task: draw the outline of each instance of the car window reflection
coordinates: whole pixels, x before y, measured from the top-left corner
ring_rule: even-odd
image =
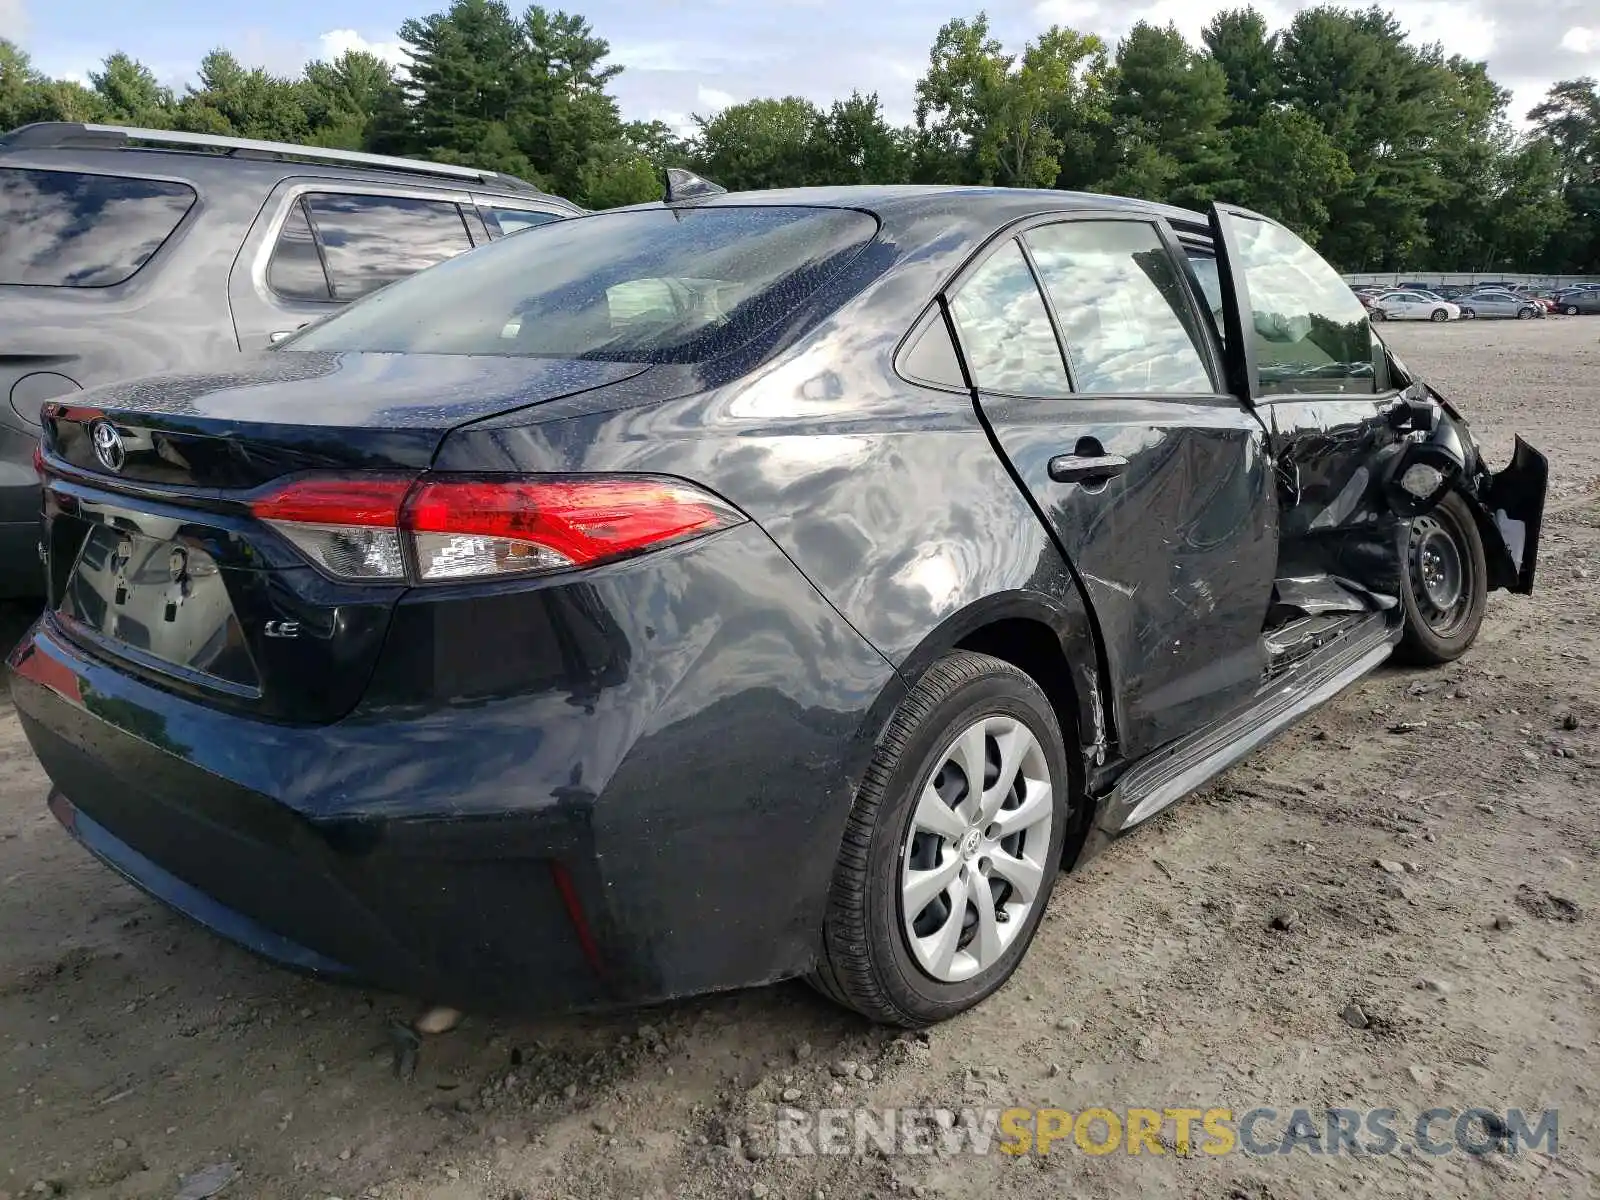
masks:
[[[0,283],[81,288],[108,287],[125,281],[141,268],[173,232],[196,200],[196,193],[186,185],[163,181],[48,170],[0,168]]]
[[[455,203],[399,197],[317,193],[306,195],[306,205],[323,247],[335,300],[350,301],[471,248],[471,243],[463,217]]]
[[[1041,295],[1017,243],[1013,240],[1000,247],[963,283],[950,304],[975,385],[985,390],[1022,395],[1061,395],[1070,391],[1062,357]]]
[[[1075,390],[1090,393],[1210,393],[1213,383],[1198,349],[1192,314],[1180,286],[1177,269],[1153,225],[1124,221],[1079,221],[1047,226],[1028,232],[1026,240],[1056,308],[1072,366]]]
[[[1372,334],[1365,309],[1340,276],[1316,252],[1288,230],[1268,222],[1241,217],[1234,220],[1241,268],[1245,275],[1253,311],[1251,321],[1262,393],[1370,393],[1376,390]]]

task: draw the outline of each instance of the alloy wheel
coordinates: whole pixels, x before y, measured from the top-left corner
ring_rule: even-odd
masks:
[[[1044,751],[1032,729],[1012,716],[989,715],[968,726],[949,743],[923,787],[911,817],[902,852],[901,901],[903,932],[916,963],[932,978],[948,984],[970,979],[996,964],[1023,928],[1040,897],[1054,821],[1054,785]]]

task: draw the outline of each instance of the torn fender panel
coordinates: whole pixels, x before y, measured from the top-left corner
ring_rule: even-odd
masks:
[[[1450,402],[1430,387],[1427,394],[1441,407],[1440,430],[1451,433],[1464,461],[1464,470],[1454,486],[1471,506],[1483,542],[1489,577],[1487,581],[1490,590],[1507,590],[1517,594],[1532,593],[1548,480],[1548,463],[1545,456],[1518,436],[1510,464],[1499,472],[1489,471],[1467,421]]]
[[[1518,436],[1516,440],[1512,461],[1504,470],[1488,476],[1489,482],[1481,503],[1499,544],[1497,548],[1515,572],[1510,580],[1502,583],[1492,578],[1490,584],[1520,594],[1530,594],[1533,588],[1548,478],[1548,459]]]

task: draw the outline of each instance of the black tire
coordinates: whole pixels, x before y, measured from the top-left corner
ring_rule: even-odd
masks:
[[[1436,323],[1441,322],[1447,322],[1449,319],[1448,311],[1442,308],[1437,308],[1431,313],[1430,320]]]
[[[1517,320],[1532,320],[1536,314],[1531,307],[1523,307],[1518,310],[1517,315]]]
[[[1399,661],[1414,665],[1439,665],[1454,661],[1470,648],[1479,633],[1487,605],[1487,565],[1481,536],[1467,501],[1452,491],[1433,511],[1412,521],[1408,539],[1402,600],[1405,621],[1404,636],[1394,655]],[[1441,608],[1427,586],[1424,556],[1430,549],[1442,550],[1435,538],[1447,539],[1451,547],[1442,566],[1436,560],[1431,568],[1437,580],[1440,571],[1460,570],[1459,601]]]
[[[1569,304],[1563,308],[1564,314],[1568,316],[1575,316],[1579,314],[1578,306]]]
[[[828,899],[820,961],[809,982],[835,1001],[881,1023],[916,1029],[945,1020],[981,1002],[1006,982],[1030,945],[1053,889],[1074,804],[1060,725],[1047,697],[1032,679],[1010,664],[989,656],[957,650],[933,663],[897,708],[879,741],[850,813]],[[915,804],[953,736],[982,717],[1007,716],[1026,725],[1038,741],[1049,770],[1054,806],[1043,877],[1025,925],[990,968],[960,983],[941,982],[922,970],[908,945],[901,915],[901,866]]]
[[[1387,320],[1387,316],[1381,308],[1374,308],[1371,312],[1371,321],[1379,322]]]
[[[1476,313],[1474,309],[1470,308],[1463,308],[1461,315],[1463,319],[1476,319]]]

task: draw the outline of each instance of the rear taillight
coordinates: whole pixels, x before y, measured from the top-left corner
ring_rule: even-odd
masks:
[[[476,577],[534,574],[584,567],[686,540],[739,523],[744,518],[726,502],[687,483],[650,476],[509,478],[445,476],[423,477],[377,476],[299,477],[252,501],[252,512],[281,532],[329,575],[353,580],[434,582]]]

